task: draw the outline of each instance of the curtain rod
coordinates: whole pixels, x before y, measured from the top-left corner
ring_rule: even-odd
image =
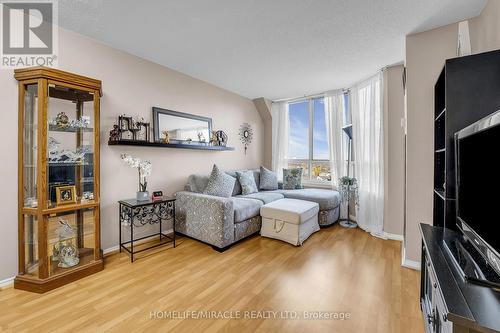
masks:
[[[350,91],[350,89],[346,89],[342,88],[341,89],[331,90],[323,92],[310,95],[305,95],[297,97],[291,98],[287,98],[275,100],[271,101],[274,103],[281,102],[291,102],[300,100],[324,96],[326,94],[333,91],[341,91],[344,93],[346,93]]]
[[[285,102],[289,102],[298,101],[298,100],[311,98],[318,97],[322,96],[329,92],[334,91],[342,91],[346,93],[350,92],[350,88],[342,88],[335,90],[331,90],[323,92],[310,95],[305,95],[297,97],[279,99],[271,101],[272,103]],[[397,63],[390,65],[384,66],[379,70],[383,72],[389,68],[395,67],[400,65],[404,65],[404,62],[399,62],[401,63]],[[359,81],[362,82],[366,79]],[[372,74],[370,77],[373,76]]]

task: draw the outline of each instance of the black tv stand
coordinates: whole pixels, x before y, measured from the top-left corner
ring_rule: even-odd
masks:
[[[500,332],[500,290],[474,283],[469,279],[475,274],[487,276],[487,272],[480,261],[471,262],[475,255],[473,251],[469,252],[467,248],[472,245],[466,243],[460,233],[440,227],[435,227],[425,224],[420,224],[422,239],[421,289],[420,302],[427,333]],[[467,263],[465,270],[470,278],[464,279],[463,268],[458,269],[448,253],[448,246],[460,248],[462,256],[459,260]],[[462,250],[467,250],[467,256]]]
[[[458,270],[465,282],[473,283],[500,290],[500,277],[495,271],[467,239],[461,234],[449,229],[445,229],[443,243],[444,241],[445,256],[450,266],[451,266]]]

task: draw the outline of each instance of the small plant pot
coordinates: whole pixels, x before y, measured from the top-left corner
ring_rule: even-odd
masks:
[[[148,201],[149,199],[149,192],[147,191],[140,191],[136,192],[136,197],[137,201]]]

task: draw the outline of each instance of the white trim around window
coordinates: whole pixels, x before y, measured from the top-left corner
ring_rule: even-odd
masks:
[[[288,166],[295,164],[307,164],[307,176],[303,177],[303,185],[310,187],[320,187],[331,188],[332,184],[331,177],[331,163],[329,159],[314,159],[314,101],[318,99],[324,99],[324,95],[319,95],[306,98],[298,99],[288,102],[288,105],[299,103],[308,102],[308,117],[309,121],[308,136],[308,150],[309,159],[287,159]],[[313,166],[316,165],[316,166],[321,164],[325,164],[329,171],[330,176],[330,180],[324,180],[312,179]],[[323,111],[326,112],[326,109]]]

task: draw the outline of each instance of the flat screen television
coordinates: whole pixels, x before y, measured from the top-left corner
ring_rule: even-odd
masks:
[[[500,276],[500,110],[491,115],[469,126],[455,134],[456,174],[457,202],[457,223],[458,227],[464,235],[494,270]]]

